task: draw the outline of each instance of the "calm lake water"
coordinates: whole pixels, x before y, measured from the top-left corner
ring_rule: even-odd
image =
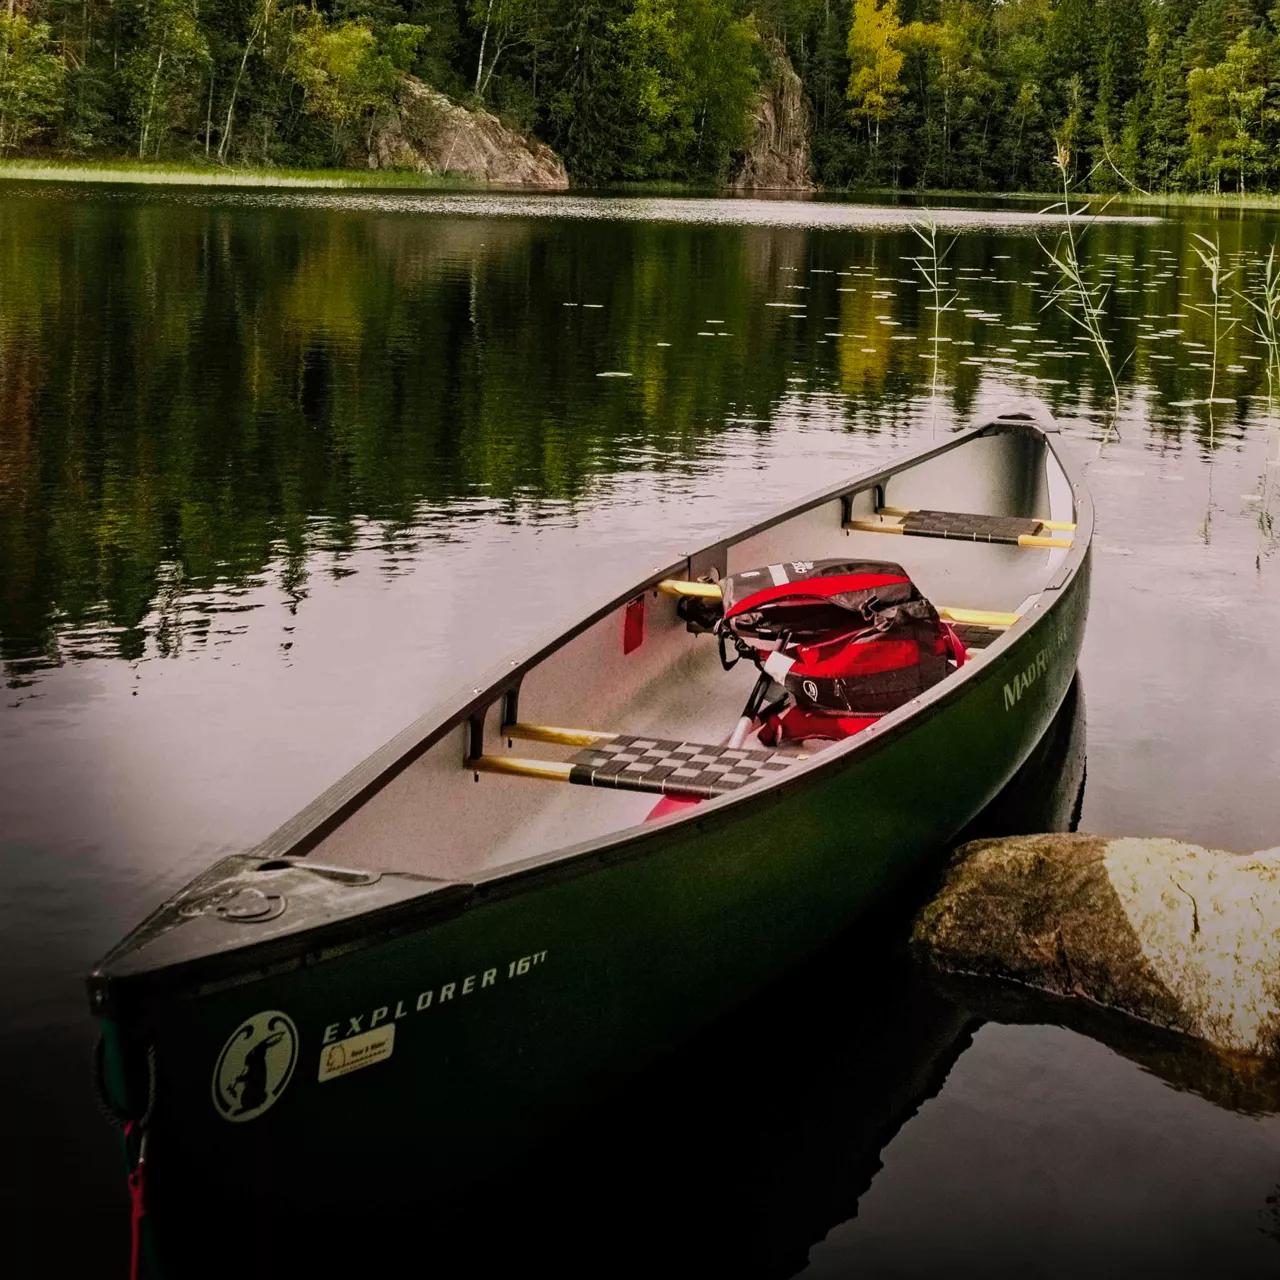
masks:
[[[1215,364],[1207,278],[1192,235],[1219,237],[1231,287],[1250,288],[1280,227],[1277,214],[1195,210],[1128,218],[1114,208],[1087,233],[1087,256],[1109,290],[1107,327],[1123,365],[1121,419],[1107,425],[1109,383],[1075,326],[1054,307],[1042,239],[1057,229],[1028,209],[938,211],[951,307],[940,315],[920,282],[909,211],[832,202],[151,191],[0,184],[0,842],[8,888],[0,897],[0,1079],[12,1142],[4,1196],[16,1219],[57,1228],[40,1237],[45,1265],[98,1254],[121,1268],[127,1217],[122,1171],[90,1092],[84,971],[122,932],[219,854],[249,847],[421,711],[505,654],[687,546],[957,427],[1008,396],[1034,394],[1053,406],[1099,506],[1091,617],[1077,698],[1033,785],[1047,822],[1067,820],[1088,760],[1079,823],[1085,831],[1161,833],[1242,851],[1280,842],[1280,595],[1278,430],[1268,412],[1264,356],[1238,300],[1223,309]],[[473,1271],[519,1240],[518,1262],[571,1271],[847,1275],[1274,1274],[1280,1264],[1280,1095],[1230,1088],[1181,1047],[929,988],[900,957],[908,901],[866,937],[843,944],[576,1120],[530,1165],[523,1156],[423,1254]]]

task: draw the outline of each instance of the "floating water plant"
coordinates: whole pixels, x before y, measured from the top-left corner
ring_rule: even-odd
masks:
[[[1113,414],[1104,433],[1103,444],[1107,441],[1113,424],[1120,414],[1121,404],[1116,365],[1102,325],[1108,290],[1087,280],[1082,263],[1081,252],[1083,239],[1094,219],[1087,220],[1083,230],[1077,235],[1076,222],[1082,215],[1072,209],[1070,196],[1071,182],[1069,174],[1070,150],[1066,145],[1058,143],[1054,163],[1061,177],[1063,200],[1041,211],[1047,214],[1061,208],[1065,214],[1065,229],[1053,247],[1038,239],[1041,248],[1058,271],[1059,281],[1044,307],[1055,305],[1082,330],[1106,371],[1112,390]]]

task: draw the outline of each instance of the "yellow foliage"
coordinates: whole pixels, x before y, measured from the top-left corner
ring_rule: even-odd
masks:
[[[847,91],[853,118],[880,121],[888,116],[894,99],[904,90],[900,79],[905,56],[895,40],[902,30],[895,0],[854,0],[854,9],[847,47],[851,63],[851,73]]]

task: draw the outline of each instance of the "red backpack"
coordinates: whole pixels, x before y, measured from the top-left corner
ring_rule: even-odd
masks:
[[[771,706],[762,706],[769,680],[759,680],[743,714],[752,724],[760,722],[757,738],[768,746],[808,739],[843,739],[857,733],[938,682],[949,672],[949,657],[959,667],[966,659],[965,647],[899,565],[890,562],[828,560],[777,564],[731,576],[721,582],[722,602],[689,597],[680,602],[680,612],[692,631],[713,631],[719,635],[722,661],[727,669],[745,655],[787,692]],[[649,814],[650,819],[665,817],[701,802],[668,795]],[[729,658],[729,647],[735,648],[739,657]]]
[[[924,692],[949,672],[949,657],[963,663],[964,647],[900,566],[891,562],[829,560],[785,563],[733,575],[722,583],[723,614],[717,626],[726,663],[729,644],[755,661],[785,689],[794,706],[780,728],[785,736],[845,736]],[[824,726],[823,717],[863,723]],[[797,732],[788,732],[787,718]]]

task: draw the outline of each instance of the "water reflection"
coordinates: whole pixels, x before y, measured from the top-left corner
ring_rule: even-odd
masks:
[[[853,1219],[897,1132],[942,1085],[981,1021],[910,965],[903,948],[910,915],[938,869],[936,862],[884,912],[653,1067],[617,1085],[604,1101],[553,1117],[554,1133],[531,1150],[517,1151],[499,1120],[503,1100],[470,1119],[447,1186],[421,1186],[410,1149],[394,1169],[362,1170],[358,1186],[322,1176],[315,1185],[283,1187],[273,1203],[240,1205],[233,1246],[240,1276],[265,1276],[286,1266],[356,1263],[373,1235],[395,1234],[413,1222],[424,1264],[444,1274],[533,1267],[554,1274],[791,1276],[805,1267],[810,1250],[834,1225]],[[1066,828],[1078,813],[1085,772],[1085,710],[1077,681],[1037,750],[973,828],[974,834]],[[212,1191],[191,1203],[189,1188],[178,1188],[156,1203],[158,1246],[174,1275],[223,1275],[229,1260],[208,1229]],[[349,1201],[359,1232],[334,1232],[331,1217],[333,1199]]]
[[[1216,1051],[1211,1046],[1140,1022],[1081,1000],[1072,1000],[976,979],[939,979],[937,988],[981,1020],[1016,1026],[1061,1026],[1100,1042],[1176,1090],[1192,1093],[1226,1110],[1254,1116],[1280,1114],[1280,1066]]]
[[[380,548],[386,574],[421,561],[439,539],[465,537],[469,521],[536,521],[548,504],[579,504],[608,476],[703,471],[726,431],[793,434],[812,429],[894,433],[954,426],[994,387],[1036,392],[1063,414],[1093,418],[1107,405],[1107,376],[1070,319],[1048,303],[1054,280],[1023,215],[963,211],[943,275],[957,302],[936,327],[903,208],[867,212],[836,203],[607,201],[578,198],[409,197],[410,217],[392,197],[158,196],[19,197],[12,183],[0,195],[0,657],[17,685],[60,663],[94,657],[173,656],[206,642],[264,581],[299,607],[313,572],[343,576],[360,547]],[[1207,287],[1186,220],[1103,220],[1088,235],[1129,406],[1119,432],[1149,431],[1149,447],[1232,448],[1265,417],[1267,385],[1261,345],[1241,322],[1220,343],[1215,417],[1198,404],[1210,386],[1211,321],[1195,307]],[[1219,226],[1224,257],[1245,292],[1255,284],[1272,228],[1258,216]],[[629,221],[651,207],[705,221]],[[787,226],[740,225],[752,211]]]
[[[1041,309],[1049,278],[1027,229],[966,230],[947,262],[965,301],[941,323],[934,363],[933,318],[909,260],[920,248],[906,229],[876,230],[845,209],[839,227],[519,219],[512,204],[458,218],[380,202],[227,201],[222,193],[52,192],[7,184],[0,195],[0,660],[11,685],[0,708],[0,848],[11,890],[0,897],[0,1091],[10,1100],[14,1144],[38,1162],[8,1189],[15,1214],[54,1217],[45,1248],[74,1250],[90,1217],[121,1233],[128,1221],[115,1154],[93,1108],[83,1069],[94,1030],[84,1010],[83,970],[146,911],[221,854],[248,848],[406,723],[469,678],[671,556],[955,428],[967,412],[1027,389],[1051,399],[1098,506],[1091,615],[1082,664],[1090,683],[1092,773],[1083,820],[1086,830],[1166,833],[1221,848],[1274,844],[1280,686],[1250,674],[1270,671],[1280,622],[1274,532],[1262,516],[1280,475],[1266,464],[1265,381],[1241,325],[1224,342],[1214,431],[1196,400],[1208,394],[1208,323],[1190,308],[1204,282],[1189,233],[1220,234],[1224,251],[1254,264],[1277,231],[1273,214],[1179,213],[1157,224],[1099,224],[1089,242],[1115,256],[1111,323],[1124,356],[1122,437],[1098,454],[1106,378],[1059,312]],[[1154,1150],[1167,1129],[1149,1089],[1094,1099],[1075,1119],[1083,1140],[1107,1141],[1119,1109]],[[982,1046],[1005,1029],[987,1023],[959,1065],[986,1062],[994,1095],[1035,1093],[1043,1064]],[[1245,1200],[1255,1192],[1219,1110],[1186,1147],[1222,1155],[1213,1194]],[[667,1144],[628,1184],[639,1201],[667,1183],[688,1145],[659,1115],[651,1127]],[[691,1124],[724,1085],[713,1077],[685,1101],[677,1067],[651,1110]],[[827,1031],[793,1024],[796,1093],[819,1071]],[[808,974],[837,1009],[842,979],[860,993],[856,968]],[[1185,1201],[1187,1220],[1219,1220],[1206,1189]],[[593,1192],[569,1154],[551,1184]],[[906,1194],[911,1204],[948,1179],[927,1167]],[[954,1111],[933,1145],[968,1149]],[[508,1196],[473,1233],[484,1241],[519,1196]],[[1048,1055],[1093,1070],[1080,1044]],[[875,973],[888,985],[890,962],[873,949]],[[573,1211],[543,1198],[550,1224]],[[759,1035],[743,1052],[771,1060]]]

